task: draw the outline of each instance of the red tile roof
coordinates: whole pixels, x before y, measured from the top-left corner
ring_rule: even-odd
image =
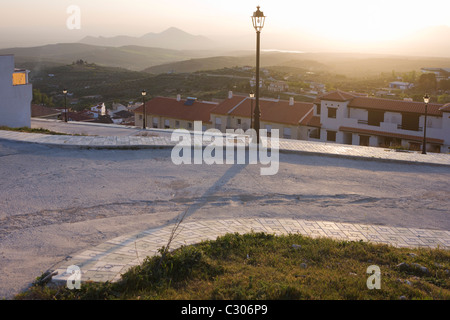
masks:
[[[61,114],[61,111],[51,108],[40,105],[32,104],[31,107],[31,117],[35,117],[38,118],[43,117],[47,117],[59,115]]]
[[[440,111],[445,112],[450,112],[450,103],[448,103],[446,104],[439,109]]]
[[[358,93],[351,93],[340,91],[338,90],[324,95],[317,98],[313,103],[320,103],[321,100],[326,100],[342,102],[349,101],[348,107],[367,109],[406,113],[414,113],[425,114],[425,103],[421,102],[398,100],[394,100],[378,98],[368,97]],[[441,104],[429,103],[427,112],[429,115],[442,116],[442,111],[446,111],[448,107],[443,108]]]
[[[393,100],[377,98],[363,97],[356,97],[349,103],[349,107],[369,109],[373,109],[396,112],[407,112],[414,113],[425,114],[425,103],[421,102],[408,101],[398,100]],[[437,104],[429,103],[427,112],[429,115],[442,116],[442,111],[438,110],[443,106],[441,104]]]
[[[156,97],[146,103],[146,115],[155,115],[168,118],[192,121],[201,121],[205,123],[210,123],[210,112],[218,105],[215,103],[211,103],[196,101],[191,105],[185,105],[186,100],[177,101],[177,99],[164,97]],[[134,110],[135,113],[143,113],[143,105]]]
[[[279,101],[260,99],[261,121],[293,125],[298,125],[301,120],[313,109],[313,103],[296,102],[292,105],[290,105],[289,101],[281,100]],[[238,117],[244,117],[251,118],[252,99],[242,96],[235,96],[232,98],[226,100],[217,106],[212,112],[213,114],[228,115]],[[256,101],[253,99],[253,111],[256,105]]]
[[[316,127],[321,127],[320,116],[314,116],[314,112],[310,112],[301,122],[300,124],[305,126]]]
[[[88,114],[84,112],[70,112],[70,110],[67,114],[69,120],[72,121],[82,121],[80,122],[89,121],[93,121],[94,119],[93,117]],[[65,112],[63,112],[62,115],[62,119],[66,118],[65,117]]]
[[[323,100],[336,101],[342,102],[351,100],[357,96],[358,96],[358,94],[345,92],[344,91],[336,90],[338,91],[331,92],[326,94],[319,97],[318,98],[319,100]]]
[[[408,140],[417,141],[421,142],[423,140],[423,136],[419,136],[407,135],[395,133],[378,131],[365,129],[346,127],[341,127],[340,126],[339,131],[344,131],[348,132],[365,134],[389,137],[398,138]],[[427,137],[427,141],[430,142],[439,144],[443,144],[444,140],[432,138]]]

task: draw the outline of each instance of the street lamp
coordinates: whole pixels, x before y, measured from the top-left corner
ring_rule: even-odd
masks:
[[[145,97],[147,94],[146,90],[144,90],[142,91],[143,105],[143,128],[145,131],[146,127],[146,112]]]
[[[64,88],[63,91],[64,96],[65,112],[65,121],[67,124],[68,120],[67,107],[67,96],[68,90]]]
[[[426,154],[426,137],[427,119],[427,112],[428,104],[430,100],[430,98],[428,94],[424,94],[426,95],[423,98],[423,99],[425,103],[425,111],[424,128],[424,133],[422,150],[422,154]]]
[[[260,7],[258,6],[252,17],[252,22],[257,34],[257,41],[256,64],[256,107],[254,112],[255,118],[255,125],[254,125],[257,135],[257,143],[260,144],[260,115],[261,117],[259,101],[260,95],[259,88],[260,90],[260,35],[261,31],[264,27],[265,19],[264,13],[260,11]]]
[[[253,90],[249,95],[249,96],[251,100],[251,118],[250,129],[253,129],[253,100],[255,96],[255,93],[254,95]]]

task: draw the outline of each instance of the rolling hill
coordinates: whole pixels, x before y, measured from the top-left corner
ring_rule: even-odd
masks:
[[[15,54],[16,66],[26,63],[43,64],[68,64],[80,59],[100,65],[125,68],[136,71],[161,64],[194,58],[205,57],[216,54],[208,51],[191,51],[185,50],[185,51],[156,48],[133,46],[112,47],[91,45],[76,43],[65,43],[61,44],[55,44],[36,47],[1,49],[0,55],[9,54]]]
[[[261,67],[275,67],[280,66],[304,69],[316,72],[326,72],[344,75],[354,77],[362,77],[378,75],[382,73],[418,71],[424,67],[446,67],[450,66],[450,58],[434,58],[368,54],[340,53],[298,53],[270,52],[261,54]],[[239,56],[223,56],[193,59],[183,61],[168,63],[147,68],[144,72],[156,74],[172,72],[179,73],[185,73],[212,70],[239,66],[255,66],[255,56],[250,54]]]
[[[141,37],[122,36],[110,37],[94,37],[88,36],[81,40],[79,43],[104,46],[120,47],[134,45],[132,46],[154,47],[178,50],[210,50],[218,46],[215,42],[203,36],[195,36],[173,27],[159,33],[150,33],[146,34]]]

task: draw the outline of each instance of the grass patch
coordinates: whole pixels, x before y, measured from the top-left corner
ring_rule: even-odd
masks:
[[[99,299],[195,300],[199,299],[208,300],[223,299],[242,300],[287,300],[291,299],[324,300],[360,300],[365,299],[374,300],[425,299],[446,300],[450,299],[450,252],[442,249],[407,249],[362,242],[340,241],[324,238],[310,238],[299,235],[278,236],[261,233],[251,233],[246,235],[228,234],[213,241],[206,241],[193,246],[184,246],[164,256],[147,257],[142,264],[131,269],[117,283],[83,283],[80,290],[69,290],[64,287],[53,287],[37,283],[24,293],[17,295],[16,299],[94,300]],[[368,277],[367,268],[372,265],[377,265],[381,271],[381,289],[369,290],[366,285]]]
[[[13,128],[5,126],[0,126],[0,130],[13,131],[17,132],[36,133],[46,134],[53,135],[68,135],[68,134],[56,132],[47,129],[39,128],[31,128],[25,127],[17,128]]]

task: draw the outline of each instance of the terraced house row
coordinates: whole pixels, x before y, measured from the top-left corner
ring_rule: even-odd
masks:
[[[412,150],[420,150],[422,146],[426,104],[422,102],[403,101],[375,98],[359,94],[340,91],[334,91],[321,96],[311,103],[297,102],[292,97],[290,101],[260,98],[261,122],[261,129],[266,129],[270,135],[271,130],[278,129],[281,138],[340,143],[345,144],[381,147],[401,147]],[[149,128],[184,129],[193,130],[194,121],[203,121],[203,130],[214,128],[224,132],[228,129],[250,129],[253,118],[252,111],[255,107],[255,99],[230,92],[227,99],[219,103],[202,101],[192,98],[181,99],[180,94],[176,98],[156,97],[145,104],[147,125]],[[429,103],[427,107],[427,152],[450,152],[450,104],[441,104]],[[135,126],[143,126],[143,105],[135,110]]]

